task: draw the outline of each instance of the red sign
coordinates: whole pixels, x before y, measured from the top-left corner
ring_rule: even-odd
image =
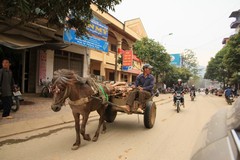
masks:
[[[124,52],[124,50],[120,48],[118,48],[118,52],[119,54],[123,54]]]
[[[133,54],[131,50],[127,50],[123,52],[122,57],[122,65],[125,66],[132,66],[133,58]]]
[[[40,79],[45,80],[46,78],[46,64],[47,66],[46,62],[47,58],[47,53],[42,50],[40,50],[40,52],[39,57],[40,55],[39,60],[39,81]]]

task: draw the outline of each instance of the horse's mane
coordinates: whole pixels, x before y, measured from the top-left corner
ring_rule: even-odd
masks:
[[[106,87],[102,87],[103,84],[98,84],[94,79],[89,77],[89,78],[80,77],[75,71],[66,69],[61,69],[59,70],[54,71],[53,79],[52,80],[53,86],[57,84],[61,86],[65,86],[66,88],[66,85],[73,85],[76,83],[81,84],[85,84],[89,86],[93,92],[94,95],[99,94],[98,96],[103,97],[101,98],[105,101],[106,99],[108,102],[108,96],[105,94],[110,92],[106,86],[107,85],[103,85]]]
[[[73,70],[64,69],[60,69],[55,71],[54,72],[52,82],[54,83],[59,82],[57,83],[68,84],[73,84],[78,83],[85,84],[86,82],[86,78],[81,77]]]

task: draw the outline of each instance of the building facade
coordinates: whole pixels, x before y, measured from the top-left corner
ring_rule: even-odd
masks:
[[[131,66],[123,66],[119,62],[125,54],[134,52],[132,50],[135,41],[147,36],[141,20],[139,18],[127,21],[123,23],[108,13],[103,13],[97,10],[96,6],[92,5],[93,15],[103,24],[107,26],[108,30],[105,43],[106,47],[104,51],[100,49],[83,45],[81,44],[64,41],[64,29],[58,29],[46,27],[44,24],[44,20],[34,23],[30,23],[23,26],[15,25],[20,21],[17,19],[12,19],[8,21],[0,21],[0,58],[9,57],[12,63],[11,68],[14,74],[14,78],[16,82],[20,87],[23,93],[40,93],[42,87],[40,81],[49,81],[52,79],[54,71],[60,69],[71,69],[77,71],[79,75],[84,77],[93,75],[101,80],[112,81],[125,81],[131,83],[141,71],[142,63],[133,53],[131,57]],[[8,26],[16,26],[9,29]],[[99,28],[95,30],[101,32]],[[94,39],[94,40],[103,42],[99,40]]]

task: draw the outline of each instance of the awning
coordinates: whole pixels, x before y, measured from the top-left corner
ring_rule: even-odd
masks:
[[[31,48],[43,45],[44,44],[43,42],[35,41],[29,39],[24,37],[19,36],[15,36],[9,35],[7,36],[0,34],[0,44],[13,49],[22,49]]]
[[[7,35],[0,34],[0,44],[10,48],[13,49],[23,49],[37,47],[41,46],[42,47],[48,49],[61,49],[66,47],[70,45],[63,42],[50,42],[36,41],[22,36],[10,35],[5,36]]]
[[[12,19],[12,21],[0,21],[0,31],[0,44],[13,49],[22,49],[38,47],[40,46],[47,49],[61,49],[66,47],[70,45],[65,43],[64,44],[63,38],[62,40],[61,35],[56,34],[57,31],[48,27],[40,25],[34,23],[30,23],[25,25],[19,25],[14,24],[18,22],[18,20],[16,19]],[[15,26],[13,25],[17,25],[14,27],[8,27],[11,26]]]

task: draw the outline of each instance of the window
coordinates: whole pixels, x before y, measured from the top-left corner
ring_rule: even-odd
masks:
[[[111,46],[110,50],[114,52],[117,52],[117,45],[113,44],[111,44]]]

